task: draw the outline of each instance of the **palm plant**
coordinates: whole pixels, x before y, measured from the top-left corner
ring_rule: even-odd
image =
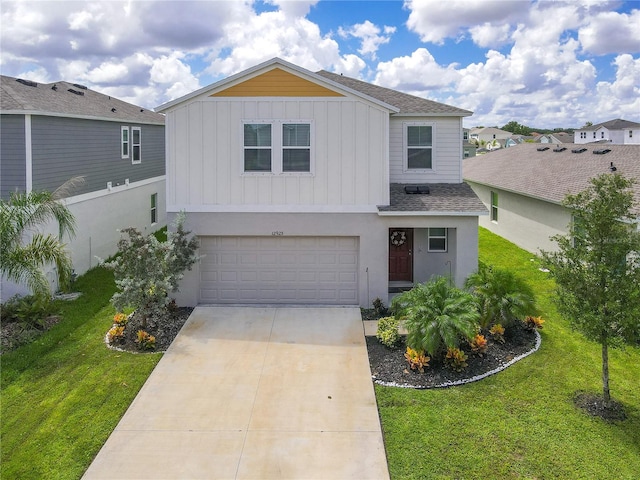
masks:
[[[480,316],[480,327],[484,329],[488,328],[493,324],[499,323],[504,326],[512,325],[516,319],[535,314],[536,310],[534,293],[530,286],[523,280],[507,270],[494,268],[480,262],[478,270],[467,278],[465,285],[472,293],[476,299],[477,306]]]
[[[62,242],[64,234],[75,235],[75,219],[69,209],[59,200],[69,195],[70,190],[83,181],[81,177],[74,177],[53,192],[12,193],[8,201],[0,200],[0,271],[9,280],[24,284],[30,288],[35,295],[50,296],[50,287],[42,268],[52,262],[56,265],[61,288],[67,286],[72,272],[72,261]],[[51,221],[58,223],[58,236],[40,233],[37,228]]]
[[[433,357],[451,347],[458,347],[462,340],[469,340],[476,334],[477,326],[478,312],[472,295],[451,285],[448,279],[444,277],[436,277],[430,281],[416,286],[412,290],[402,293],[393,299],[391,307],[396,317],[403,318],[408,333],[407,338],[407,346],[417,350],[423,350]]]

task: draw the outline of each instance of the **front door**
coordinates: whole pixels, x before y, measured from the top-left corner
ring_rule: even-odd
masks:
[[[413,264],[412,260],[413,238],[413,229],[389,229],[389,281],[400,281],[413,282]]]

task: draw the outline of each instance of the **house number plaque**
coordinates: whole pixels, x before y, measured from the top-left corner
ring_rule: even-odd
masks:
[[[283,231],[274,231],[270,234],[273,236],[282,236],[284,235]]]

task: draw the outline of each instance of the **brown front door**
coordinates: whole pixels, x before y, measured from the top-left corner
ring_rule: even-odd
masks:
[[[413,264],[412,260],[413,240],[413,229],[389,229],[389,281],[402,281],[413,282]]]

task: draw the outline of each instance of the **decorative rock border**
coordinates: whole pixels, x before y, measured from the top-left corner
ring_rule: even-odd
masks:
[[[372,375],[373,382],[379,385],[403,388],[424,389],[447,388],[449,387],[462,385],[478,381],[500,372],[524,358],[536,352],[541,347],[541,337],[538,331],[535,329],[536,341],[534,348],[531,350],[514,358],[508,362],[492,370],[476,376],[464,379],[453,381],[448,381],[441,384],[429,386],[418,386],[407,384],[402,384],[395,382],[387,382],[380,380],[378,380]]]

